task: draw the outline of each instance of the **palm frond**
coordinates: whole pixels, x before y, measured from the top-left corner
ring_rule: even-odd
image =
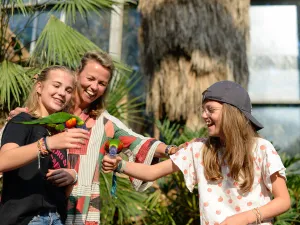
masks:
[[[118,177],[117,198],[111,198],[110,193],[111,186],[112,174],[105,174],[101,172],[100,175],[100,183],[101,197],[100,201],[101,211],[101,224],[126,224],[126,222],[131,221],[131,219],[135,217],[137,222],[139,217],[143,212],[139,209],[141,209],[146,198],[146,194],[137,192],[134,191],[128,178]]]
[[[113,5],[118,4],[120,4],[116,1],[112,0],[88,0],[90,1],[84,0],[75,0],[71,1],[58,1],[58,2],[52,9],[52,11],[56,11],[65,13],[66,17],[66,21],[70,23],[75,23],[77,15],[77,11],[83,19],[87,17],[89,13],[93,12],[100,16],[104,9],[105,10],[111,10]]]
[[[138,123],[143,119],[138,116],[133,115],[141,112],[140,107],[145,104],[140,101],[142,96],[135,97],[131,98],[130,95],[130,91],[136,86],[138,82],[141,78],[137,73],[130,76],[130,73],[123,72],[115,75],[117,76],[112,82],[110,88],[110,93],[107,99],[107,109],[109,113],[122,120],[126,120],[132,122]]]
[[[3,105],[7,105],[9,110],[11,105],[12,100],[15,100],[19,105],[21,102],[22,96],[25,96],[28,92],[31,85],[31,81],[30,78],[27,73],[26,69],[19,65],[12,63],[8,61],[3,61],[0,65],[0,102],[3,108]]]
[[[81,58],[83,54],[87,51],[91,50],[95,50],[102,51],[101,49],[88,39],[84,36],[52,15],[49,19],[46,25],[37,41],[36,46],[32,54],[30,61],[31,66],[39,65],[46,66],[58,64],[67,66],[74,69],[78,66]],[[123,71],[130,71],[130,68],[118,61],[114,60],[114,63],[117,69]]]
[[[2,8],[10,9],[10,15],[14,15],[14,11],[17,9],[19,11],[24,15],[25,15],[31,11],[31,9],[30,7],[26,7],[26,5],[23,0],[10,0],[6,1],[2,1],[1,4]]]
[[[99,48],[85,37],[53,16],[51,16],[48,22],[37,40],[36,47],[33,52],[30,61],[30,65],[34,66],[38,64],[40,65],[47,66],[57,64],[65,65],[74,68],[77,66],[80,61],[80,56],[85,52],[92,49],[97,49]]]

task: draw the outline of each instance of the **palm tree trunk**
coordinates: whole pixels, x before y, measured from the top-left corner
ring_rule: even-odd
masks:
[[[248,13],[250,4],[249,0],[191,0],[187,1],[179,0],[164,0],[154,1],[140,0],[139,7],[142,17],[140,33],[140,44],[141,66],[144,74],[150,77],[150,88],[147,100],[147,110],[154,112],[156,120],[167,116],[170,120],[184,120],[187,126],[193,129],[198,129],[201,125],[200,113],[202,96],[202,92],[214,82],[222,80],[234,80],[246,87],[248,83],[247,44],[249,37],[249,22]]]

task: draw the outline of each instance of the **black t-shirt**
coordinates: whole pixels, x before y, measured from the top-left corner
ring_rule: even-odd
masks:
[[[45,176],[49,169],[52,169],[54,164],[51,155],[40,158],[40,169],[38,169],[38,161],[37,159],[26,165],[17,169],[6,172],[3,173],[3,186],[0,210],[0,225],[8,225],[12,224],[17,225],[24,225],[29,223],[32,218],[40,212],[51,210],[57,210],[61,217],[62,221],[65,221],[67,209],[67,199],[65,195],[65,188],[56,187],[49,182]],[[38,125],[27,125],[15,123],[17,121],[24,121],[33,120],[34,118],[25,113],[21,113],[13,118],[6,126],[2,138],[2,146],[7,143],[17,143],[20,147],[37,141],[41,138],[48,135],[48,133],[45,127]],[[66,159],[66,151],[60,151],[64,157],[53,157],[57,160],[55,162],[59,161],[60,167],[64,167]]]

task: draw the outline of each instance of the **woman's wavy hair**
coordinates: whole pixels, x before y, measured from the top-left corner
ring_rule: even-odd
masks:
[[[223,163],[227,164],[230,171],[229,176],[238,183],[241,192],[245,193],[250,191],[254,181],[254,172],[253,149],[255,142],[255,137],[259,137],[259,136],[252,124],[244,115],[240,110],[235,107],[225,103],[223,103],[221,118],[221,131],[224,136],[225,144],[221,144],[220,138],[216,137],[209,137],[205,144],[203,152],[204,174],[208,181],[218,181],[223,179],[221,168]],[[218,157],[220,152],[223,157]]]
[[[89,61],[94,61],[98,63],[105,68],[110,72],[110,78],[108,84],[108,86],[111,80],[112,80],[113,74],[115,69],[113,61],[109,54],[105,52],[95,51],[90,51],[85,53],[81,60],[80,66],[78,67],[77,72],[79,76],[81,72],[82,72]],[[105,107],[105,103],[109,91],[109,87],[107,87],[103,95],[90,104],[89,109],[88,107],[88,112],[91,117],[98,117],[104,111]],[[80,85],[79,82],[78,85]]]
[[[25,103],[25,105],[28,109],[28,113],[34,116],[39,117],[39,116],[36,111],[39,109],[39,95],[36,90],[37,85],[39,82],[44,83],[49,77],[50,72],[52,71],[61,70],[67,73],[68,73],[74,77],[74,86],[75,84],[75,75],[73,71],[67,67],[58,65],[53,65],[55,66],[50,66],[46,68],[45,68],[39,73],[34,76],[34,83],[32,88]],[[68,111],[69,107],[73,107],[74,101],[73,97],[70,102],[66,105],[62,111]]]

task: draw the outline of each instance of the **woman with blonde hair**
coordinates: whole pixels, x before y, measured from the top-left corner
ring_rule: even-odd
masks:
[[[109,85],[114,73],[114,65],[110,56],[106,52],[92,51],[84,53],[77,71],[77,87],[75,93],[75,97],[74,106],[69,111],[84,120],[89,131],[90,139],[84,143],[87,144],[79,149],[74,149],[70,148],[68,152],[70,167],[78,172],[78,179],[69,198],[67,224],[100,224],[100,203],[99,170],[102,164],[102,159],[105,153],[104,148],[105,141],[110,138],[121,139],[124,145],[124,152],[128,157],[129,161],[145,164],[151,164],[154,156],[159,157],[167,157],[176,152],[177,148],[174,146],[168,146],[161,142],[153,138],[145,137],[134,132],[130,129],[118,119],[107,112],[105,106],[106,97],[109,91]],[[151,183],[142,181],[137,179],[132,179],[132,184],[135,189],[141,191],[151,186]],[[10,117],[12,117],[24,109],[18,108],[10,112]]]
[[[71,70],[62,66],[51,66],[41,71],[33,87],[25,105],[28,107],[28,113],[22,112],[10,120],[5,127],[2,137],[0,156],[0,172],[3,172],[3,187],[0,208],[0,225],[50,224],[57,225],[63,224],[66,218],[67,206],[66,185],[62,184],[65,182],[69,183],[74,181],[73,177],[67,171],[62,178],[61,174],[53,174],[53,168],[67,168],[67,155],[65,150],[69,148],[81,148],[83,139],[88,139],[87,131],[75,128],[68,131],[50,136],[51,134],[47,128],[41,125],[26,125],[19,122],[29,121],[47,116],[65,109],[71,100],[75,84],[75,78]],[[53,185],[51,181],[54,175],[61,185]]]
[[[272,224],[272,218],[288,210],[290,206],[290,199],[286,184],[285,169],[279,156],[271,143],[258,135],[257,131],[264,127],[251,115],[251,104],[248,92],[238,84],[230,81],[221,81],[211,85],[203,94],[202,111],[202,117],[207,127],[209,135],[208,139],[200,139],[187,144],[169,159],[163,162],[150,166],[126,162],[119,157],[112,159],[108,156],[104,156],[102,168],[105,173],[114,170],[145,181],[151,181],[180,170],[183,174],[187,188],[191,191],[197,184],[199,196],[200,220],[202,224],[237,225],[256,224]]]

